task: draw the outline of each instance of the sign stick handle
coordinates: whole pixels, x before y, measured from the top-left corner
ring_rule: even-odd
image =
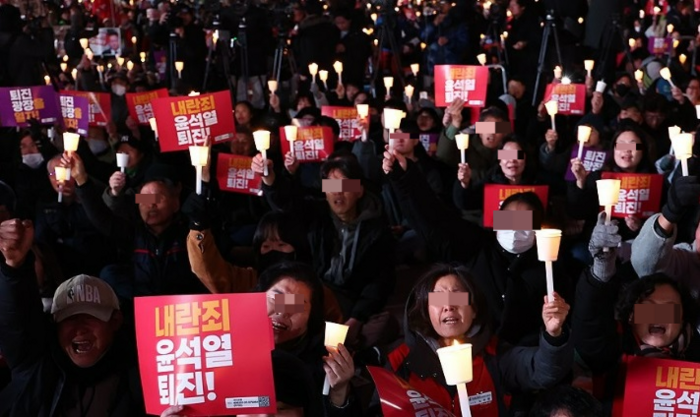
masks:
[[[581,160],[584,146],[584,142],[579,142],[579,146],[578,150],[577,159]]]
[[[461,151],[461,163],[464,164],[466,163],[466,151],[467,150],[463,149]]]
[[[196,168],[196,194],[201,196],[202,192],[202,181],[203,167],[198,165],[194,168]]]
[[[323,390],[323,394],[324,396],[328,396],[330,392],[330,384],[328,376],[326,376],[324,380]]]
[[[612,210],[612,206],[606,206],[605,209],[606,217],[605,224],[608,225],[611,223]],[[603,252],[609,252],[611,248],[605,247],[603,248]]]
[[[469,401],[467,389],[465,383],[460,383],[462,384],[457,384],[458,394],[459,399],[460,403],[461,413],[463,417],[471,417],[471,411],[469,405]]]
[[[546,275],[547,294],[548,298],[548,302],[552,302],[554,299],[553,294],[554,296],[553,273],[553,265],[552,261],[545,261]]]
[[[269,174],[267,163],[267,159],[266,150],[261,150],[261,152],[263,159],[264,172],[263,173],[264,176],[268,176]]]
[[[681,159],[682,174],[683,176],[687,176],[689,175],[688,168],[688,163],[687,159],[683,158],[685,159]]]

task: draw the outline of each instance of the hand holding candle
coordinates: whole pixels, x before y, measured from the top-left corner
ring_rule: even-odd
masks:
[[[671,86],[671,87],[675,87],[675,86],[671,78],[671,73],[669,68],[667,67],[660,69],[660,74],[663,79],[667,81],[668,81]]]
[[[270,147],[270,132],[265,130],[261,130],[253,132],[254,140],[257,150],[262,154],[263,160],[263,175],[268,177],[269,173],[267,163],[267,151]]]
[[[345,343],[345,340],[350,326],[330,322],[326,322],[325,333],[325,339],[324,344],[328,350],[336,350],[339,344]],[[327,376],[325,377],[323,389],[323,395],[326,396],[330,394],[330,383]]]
[[[389,76],[388,77],[384,77],[383,80],[386,91],[386,96],[389,97],[390,97],[391,93],[391,89],[393,86],[393,77]]]
[[[585,60],[584,63],[585,70],[587,71],[587,76],[590,77],[591,77],[591,71],[593,70],[594,66],[594,60]]]
[[[609,225],[611,221],[612,209],[619,201],[619,197],[621,182],[619,179],[604,179],[596,181],[596,185],[598,194],[599,204],[605,207],[606,219],[605,224]],[[603,252],[609,252],[609,248],[603,248]]]
[[[181,73],[184,69],[184,62],[182,61],[176,61],[175,64],[175,68],[178,73],[178,78],[182,79],[181,74]],[[122,65],[120,62],[120,66]]]
[[[638,69],[639,70],[636,70],[634,74],[635,76],[635,80],[639,83],[641,83],[643,81],[644,73],[642,70]]]
[[[447,385],[457,386],[461,412],[463,417],[471,417],[468,394],[466,384],[473,381],[472,345],[467,343],[458,345],[456,341],[454,345],[440,348],[436,351],[438,355]]]
[[[309,72],[312,77],[312,84],[315,83],[316,77],[317,72],[318,74],[318,64],[314,63],[310,63],[308,66],[308,68]]]
[[[71,171],[69,167],[56,166],[54,171],[55,179],[58,184],[58,202],[61,203],[63,195],[63,187],[66,182],[70,180],[71,176]]]
[[[209,161],[209,146],[190,146],[189,148],[191,159],[191,163],[196,169],[196,192],[199,196],[202,194],[202,181],[203,167],[207,166]]]
[[[327,84],[328,75],[328,71],[324,70],[320,70],[319,73],[319,77],[320,79],[323,83],[324,87],[326,90],[328,89]]]
[[[389,130],[390,135],[389,142],[389,150],[393,152],[393,140],[391,136],[400,126],[401,120],[407,115],[402,111],[397,109],[385,108],[383,113],[384,119],[384,124],[386,129]]]
[[[268,87],[271,94],[276,94],[277,88],[278,88],[278,84],[277,80],[271,79],[272,80],[268,80]]]
[[[560,80],[562,77],[562,69],[560,66],[556,66],[553,71],[555,80]]]
[[[369,112],[369,105],[367,104],[357,104],[356,108],[357,108],[358,117],[362,120],[364,121],[368,116]],[[362,123],[362,137],[361,139],[363,142],[367,140],[367,130],[364,123]]]
[[[125,169],[127,168],[129,161],[129,154],[125,153],[117,153],[116,155],[116,159],[117,165],[122,173],[125,173]]]
[[[292,142],[296,141],[298,132],[298,127],[294,125],[286,125],[288,126],[284,126],[284,130],[286,139],[287,141]]]
[[[89,40],[86,38],[80,38],[79,43],[83,50],[87,49],[89,45]]]
[[[561,230],[555,229],[544,229],[535,231],[536,237],[538,256],[538,260],[545,262],[546,272],[546,280],[548,301],[551,302],[554,300],[553,272],[553,267],[552,263],[558,259],[558,255],[562,234]]]
[[[80,135],[74,133],[68,132],[63,133],[63,141],[64,149],[70,157],[73,152],[77,151],[79,143]]]
[[[460,151],[461,155],[461,163],[464,164],[466,163],[466,151],[469,146],[469,134],[460,133],[455,136],[455,140],[457,145],[457,147]]]
[[[578,152],[577,157],[580,160],[582,156],[584,144],[589,140],[592,130],[592,128],[581,124],[578,128],[577,137],[579,144]]]
[[[682,176],[688,176],[688,165],[687,160],[692,157],[692,150],[694,138],[692,133],[681,133],[672,138],[671,139],[673,148],[676,158],[681,161],[682,171]]]
[[[419,71],[419,64],[417,63],[415,63],[410,65],[410,68],[414,76],[417,76]]]
[[[414,94],[414,86],[407,84],[405,87],[405,89],[406,103],[409,104],[411,103],[413,94]]]
[[[558,112],[558,102],[553,100],[551,100],[545,103],[545,107],[547,112],[550,116],[551,117],[552,131],[556,131],[555,121],[555,117]]]
[[[334,70],[335,70],[338,75],[338,83],[341,84],[342,84],[342,77],[343,67],[343,63],[339,61],[336,61],[333,65]]]
[[[482,54],[477,55],[477,59],[481,66],[485,65],[486,61],[486,54],[482,53]]]

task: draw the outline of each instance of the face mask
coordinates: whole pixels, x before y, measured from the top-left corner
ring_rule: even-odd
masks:
[[[623,97],[627,95],[630,91],[632,89],[628,86],[624,84],[619,84],[615,86],[615,90],[618,96]]]
[[[33,153],[31,154],[27,154],[22,156],[22,162],[26,165],[33,169],[37,169],[42,163],[44,160],[43,156],[39,153]]]
[[[270,267],[277,264],[281,263],[285,261],[292,261],[296,259],[296,255],[294,252],[290,253],[286,253],[274,250],[273,250],[259,256],[258,261],[258,272],[259,274]]]
[[[94,155],[98,155],[102,154],[105,150],[107,150],[109,146],[108,143],[102,140],[92,140],[92,139],[87,141],[90,149],[93,154]]]
[[[535,242],[535,235],[534,231],[524,231],[502,230],[498,230],[496,233],[498,243],[507,251],[514,254],[520,254],[525,252],[533,247]]]
[[[126,87],[122,85],[117,84],[112,86],[112,91],[115,95],[119,96],[123,96],[126,92]]]

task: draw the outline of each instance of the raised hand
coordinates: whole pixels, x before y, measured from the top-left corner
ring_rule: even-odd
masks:
[[[123,190],[126,185],[126,174],[120,171],[116,171],[109,177],[109,182],[110,194],[115,197],[119,196]]]
[[[554,300],[550,302],[547,301],[547,295],[544,296],[544,303],[542,312],[542,316],[545,327],[545,329],[550,336],[557,337],[561,335],[563,326],[570,309],[570,306],[555,292],[553,296]]]
[[[22,265],[32,245],[34,237],[34,228],[32,222],[28,220],[12,219],[0,223],[0,250],[5,258],[6,264],[11,267],[16,268]]]
[[[469,187],[470,182],[472,174],[472,171],[468,163],[461,164],[461,162],[458,166],[458,170],[457,177],[459,181],[461,186],[465,189]]]

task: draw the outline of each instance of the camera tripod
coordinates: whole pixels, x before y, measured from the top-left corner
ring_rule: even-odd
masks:
[[[547,12],[545,24],[543,32],[541,45],[539,53],[537,72],[532,98],[532,105],[536,106],[539,90],[540,81],[544,71],[544,67],[546,62],[549,43],[549,38],[553,35],[558,62],[561,65],[563,61],[562,58],[554,11],[551,10]]]
[[[601,55],[599,59],[601,64],[596,66],[595,73],[597,79],[601,79],[603,75],[609,72],[607,67],[610,65],[610,58],[613,57],[613,67],[615,61],[614,56],[613,43],[616,38],[620,42],[625,53],[626,57],[628,63],[633,63],[629,46],[626,41],[626,37],[621,23],[619,14],[613,14],[611,19],[606,29],[606,32],[603,38],[605,40],[601,51]]]
[[[213,70],[212,61],[214,54],[218,52],[218,57],[221,63],[223,73],[229,90],[233,95],[233,86],[230,69],[231,56],[230,45],[231,36],[229,31],[220,29],[220,24],[218,18],[214,22],[213,27],[214,31],[218,33],[219,37],[215,43],[213,38],[212,40],[213,44],[211,48],[209,48],[207,56],[205,73],[201,91],[208,91],[207,86],[210,74]],[[233,96],[231,100],[235,100]]]
[[[395,24],[391,15],[392,11],[388,10],[381,14],[381,21],[378,28],[377,47],[372,64],[373,72],[371,80],[371,89],[373,97],[376,98],[376,87],[378,78],[383,46],[387,44],[389,45],[393,63],[398,72],[398,78],[402,88],[406,85],[401,73],[402,68],[401,63],[400,52],[393,33],[393,23]],[[386,95],[390,95],[390,91],[386,91]]]

